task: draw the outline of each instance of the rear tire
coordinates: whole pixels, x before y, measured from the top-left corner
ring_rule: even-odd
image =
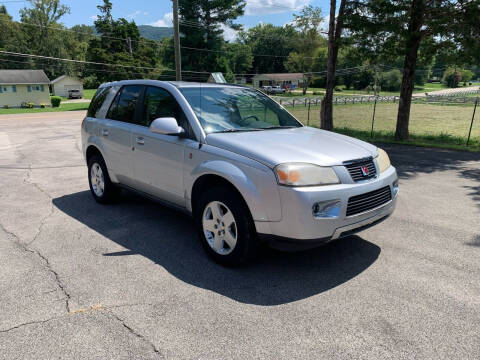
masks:
[[[88,164],[88,177],[91,193],[95,200],[99,203],[103,204],[107,204],[113,202],[118,195],[118,188],[111,182],[106,165],[101,155],[95,154],[89,159]]]
[[[253,221],[248,208],[243,199],[238,194],[227,187],[214,187],[201,194],[195,214],[195,218],[198,234],[201,242],[208,255],[216,262],[225,266],[237,266],[246,262],[254,257],[257,253],[258,243]]]

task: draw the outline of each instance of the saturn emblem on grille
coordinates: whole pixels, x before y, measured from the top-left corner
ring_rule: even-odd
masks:
[[[364,177],[365,177],[369,175],[369,171],[367,167],[365,166],[361,166],[361,170]]]

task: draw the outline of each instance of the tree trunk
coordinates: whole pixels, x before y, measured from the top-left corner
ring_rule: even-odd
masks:
[[[303,93],[304,96],[306,96],[308,87],[310,84],[311,80],[311,76],[310,74],[306,76],[304,75]]]
[[[424,0],[413,0],[408,28],[409,37],[406,42],[404,68],[401,88],[396,128],[395,139],[398,140],[407,140],[409,136],[409,122],[412,96],[414,87],[415,73],[419,47],[422,39],[421,28],[423,24],[425,8]]]
[[[324,103],[323,112],[321,118],[321,128],[327,130],[333,130],[333,94],[335,83],[336,69],[336,65],[338,53],[339,42],[343,28],[343,17],[346,0],[341,0],[340,6],[336,23],[335,25],[336,0],[330,0],[330,14],[328,38],[328,52],[327,67],[326,90],[325,96],[323,101]]]

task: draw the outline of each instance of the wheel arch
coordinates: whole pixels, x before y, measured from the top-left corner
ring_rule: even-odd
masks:
[[[254,221],[266,221],[267,217],[258,189],[248,176],[241,169],[229,162],[218,160],[214,160],[199,165],[193,172],[193,181],[189,193],[187,193],[187,206],[189,205],[193,215],[195,214],[198,198],[204,189],[214,186],[223,185],[229,187],[239,195],[249,210],[251,216]]]
[[[91,144],[86,148],[85,155],[85,159],[88,165],[90,158],[96,154],[100,155],[104,160],[105,162],[105,158],[100,150],[96,145]]]

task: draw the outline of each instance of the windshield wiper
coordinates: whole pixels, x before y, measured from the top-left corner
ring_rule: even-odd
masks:
[[[220,131],[216,131],[212,133],[225,133],[240,132],[257,131],[262,130],[260,129],[253,128],[245,129],[237,129],[231,128],[233,129],[228,129]]]
[[[297,126],[270,126],[272,127],[262,128],[262,130],[267,130],[282,129],[297,128]]]

